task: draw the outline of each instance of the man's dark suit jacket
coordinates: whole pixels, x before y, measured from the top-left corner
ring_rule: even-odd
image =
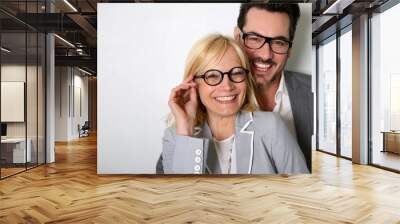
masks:
[[[288,71],[284,72],[285,77],[285,81],[286,87],[288,91],[292,112],[294,120],[297,138],[298,143],[305,157],[308,169],[312,172],[311,165],[311,139],[313,132],[313,99],[311,79],[311,75]]]

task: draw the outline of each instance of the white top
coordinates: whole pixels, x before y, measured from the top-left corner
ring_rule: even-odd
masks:
[[[288,92],[286,87],[284,73],[283,71],[282,74],[279,86],[277,91],[275,95],[275,100],[276,104],[273,110],[273,112],[278,113],[286,125],[292,135],[297,139],[296,131],[290,101]]]
[[[220,141],[217,141],[215,138],[214,141],[215,147],[219,162],[222,174],[232,174],[237,173],[236,163],[236,159],[235,140],[234,135],[233,135],[228,138]]]

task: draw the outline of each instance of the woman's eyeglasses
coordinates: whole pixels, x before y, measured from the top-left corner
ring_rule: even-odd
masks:
[[[215,69],[207,70],[204,74],[199,76],[195,76],[194,79],[200,78],[204,79],[204,80],[208,85],[213,86],[219,85],[223,80],[225,74],[228,75],[229,80],[235,83],[240,83],[244,81],[249,72],[250,71],[242,67],[235,67],[226,72],[225,73]]]

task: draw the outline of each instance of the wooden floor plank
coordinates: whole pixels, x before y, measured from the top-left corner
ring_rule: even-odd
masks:
[[[77,141],[56,144],[56,163],[42,166],[0,181],[0,223],[400,223],[400,175],[373,167],[353,164],[347,160],[341,159],[319,152],[313,152],[313,175],[281,176],[264,175],[250,176],[244,175],[216,177],[200,177],[196,176],[177,177],[171,176],[161,177],[126,175],[104,175],[100,176],[96,174],[96,138],[93,136]]]

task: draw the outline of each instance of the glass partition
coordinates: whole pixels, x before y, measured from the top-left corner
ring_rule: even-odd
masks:
[[[0,108],[1,130],[0,159],[0,177],[1,179],[41,164],[45,163],[45,64],[46,56],[45,47],[46,43],[45,34],[31,26],[14,18],[12,14],[5,14],[0,11],[0,44],[1,48],[0,65],[1,96],[0,100],[1,104]],[[23,15],[23,13],[44,13],[44,1],[11,1],[5,2],[1,1],[0,6],[9,9],[14,9],[16,17]]]
[[[341,156],[352,158],[352,38],[351,25],[347,31],[340,36],[340,140],[341,145],[340,150]]]
[[[37,67],[38,59],[38,51],[37,46],[38,36],[36,32],[28,32],[27,35],[27,97],[26,101],[27,105],[26,109],[27,111],[27,151],[30,151],[27,166],[29,168],[37,165],[37,152],[38,146],[37,141],[38,123],[38,100],[37,102],[38,94],[37,82],[38,78],[38,65]]]
[[[372,164],[400,171],[400,102],[399,98],[400,94],[400,64],[398,60],[398,52],[400,52],[400,42],[399,44],[400,33],[392,27],[397,27],[400,20],[400,5],[397,5],[384,12],[373,16],[371,20],[372,41],[371,56],[372,61],[371,84],[371,119],[372,123],[371,127],[372,147]]]
[[[46,92],[45,90],[46,86],[45,81],[46,81],[45,74],[46,56],[45,47],[46,43],[45,34],[41,33],[38,33],[38,62],[37,67],[38,71],[37,82],[38,97],[37,98],[38,104],[37,109],[38,107],[37,116],[38,114],[37,121],[37,126],[38,130],[37,137],[37,153],[38,153],[37,157],[37,161],[39,165],[45,163],[45,157],[46,159],[45,150],[45,101],[46,97],[45,96]]]
[[[26,32],[12,33],[2,33],[1,35],[1,44],[2,48],[1,57],[1,108],[1,121],[3,130],[0,149],[1,153],[2,168],[1,172],[2,178],[26,170],[26,161],[30,162],[31,151],[26,150],[26,94],[26,77],[27,73],[26,58],[27,54],[26,49]]]
[[[318,73],[318,121],[318,149],[327,152],[336,154],[336,84],[336,39],[335,36],[325,43],[320,45],[318,49],[318,66],[319,64]]]

